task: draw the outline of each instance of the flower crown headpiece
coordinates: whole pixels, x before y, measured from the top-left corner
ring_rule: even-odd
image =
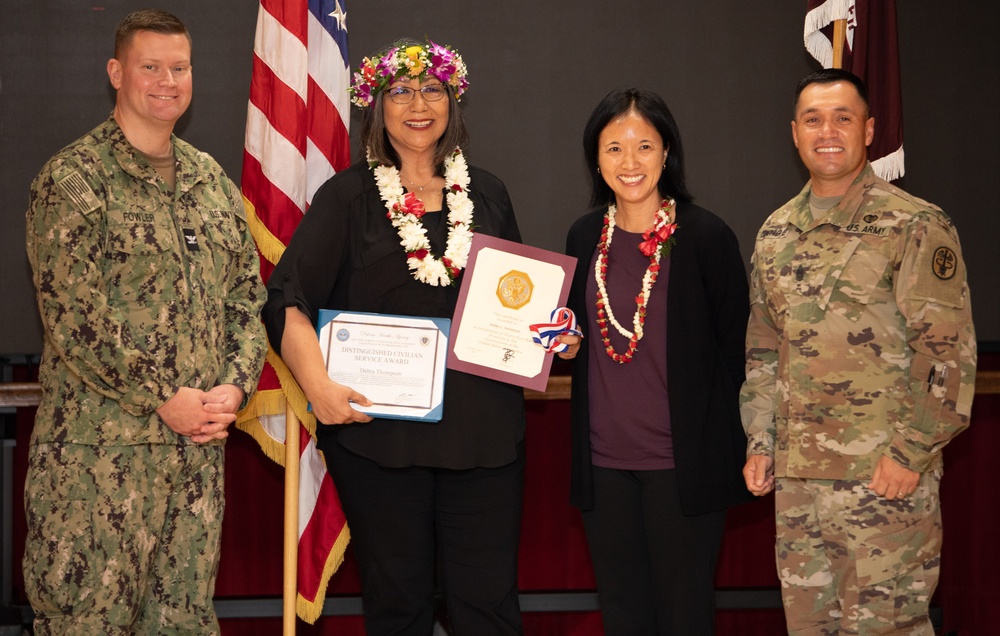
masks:
[[[457,101],[468,87],[467,69],[460,55],[451,48],[428,41],[427,44],[395,45],[379,58],[364,58],[358,70],[354,73],[350,93],[352,102],[362,108],[371,107],[376,97],[398,79],[405,76],[421,79],[433,77],[452,87]]]

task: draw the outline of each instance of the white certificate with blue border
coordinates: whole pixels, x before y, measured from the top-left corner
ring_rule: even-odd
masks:
[[[317,330],[322,354],[331,380],[350,387],[371,400],[372,406],[351,405],[358,411],[380,418],[438,421],[442,418],[445,373],[450,325],[450,319],[379,314],[333,310],[320,310]]]

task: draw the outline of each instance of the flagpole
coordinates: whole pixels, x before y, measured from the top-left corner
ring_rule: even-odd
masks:
[[[286,398],[285,425],[285,464],[284,547],[283,588],[283,636],[294,636],[296,625],[297,578],[299,481],[300,422]]]
[[[833,21],[833,33],[832,37],[833,55],[832,68],[839,69],[843,67],[843,58],[844,46],[846,39],[847,23],[847,19],[838,19]]]
[[[276,265],[317,186],[350,164],[348,87],[351,79],[347,51],[346,0],[259,0],[248,108],[241,184],[251,230],[261,256],[262,277]],[[298,618],[313,624],[322,614],[327,583],[342,562],[350,535],[335,487],[316,446],[313,418],[304,412],[306,402],[290,372],[271,349],[256,397],[256,415],[238,425],[258,441],[268,457],[280,461],[284,444],[285,488],[283,562],[283,636],[294,636]],[[280,439],[280,430],[271,431],[267,417],[279,417],[286,412],[284,439]],[[287,405],[291,398],[307,419],[301,422]],[[298,552],[303,558],[300,578]],[[272,143],[280,137],[289,143]]]

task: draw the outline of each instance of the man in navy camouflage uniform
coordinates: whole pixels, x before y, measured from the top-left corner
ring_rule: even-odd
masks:
[[[769,217],[757,235],[751,280],[751,313],[747,337],[747,377],[740,400],[748,438],[748,459],[743,472],[749,491],[761,496],[775,489],[777,538],[776,558],[789,634],[797,636],[863,634],[933,634],[927,610],[938,579],[941,543],[940,484],[943,446],[969,424],[975,377],[976,345],[965,269],[955,228],[942,211],[876,177],[865,155],[876,125],[869,115],[866,87],[847,71],[828,69],[802,79],[796,94],[793,140],[812,178],[798,195]]]
[[[26,490],[27,542],[23,565],[26,590],[35,612],[35,634],[219,634],[212,601],[219,554],[223,507],[224,439],[238,409],[255,389],[267,344],[259,314],[264,293],[239,191],[213,159],[172,135],[174,125],[189,105],[192,91],[190,35],[178,18],[158,10],[130,13],[117,27],[114,56],[106,66],[118,99],[110,119],[52,157],[33,182],[27,219],[27,248],[46,338],[39,376],[44,390],[31,439]]]

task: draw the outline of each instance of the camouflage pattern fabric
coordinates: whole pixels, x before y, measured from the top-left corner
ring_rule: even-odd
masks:
[[[220,634],[212,603],[219,555],[224,499],[223,445],[163,445],[99,446],[56,443],[33,445],[29,452],[30,475],[25,495],[28,530],[24,567],[26,592],[36,613],[35,636],[107,635],[111,636]]]
[[[248,229],[240,193],[212,158],[174,137],[177,171],[176,194],[131,146],[112,118],[52,157],[33,182],[27,219],[27,248],[46,338],[39,374],[44,391],[31,440],[89,444],[183,443],[153,412],[183,386],[206,390],[227,382],[242,388],[248,398],[255,390],[266,348],[266,338],[259,315],[264,296],[256,251]]]
[[[889,501],[867,488],[867,481],[777,479],[775,498],[777,517],[776,559],[790,635],[798,636],[893,635],[934,636],[928,616],[929,604],[938,580],[942,534],[939,495],[940,471],[923,472],[917,489],[910,497]]]
[[[868,164],[837,206],[815,221],[809,210],[810,185],[766,221],[756,237],[751,280],[751,314],[747,336],[747,379],[741,393],[741,408],[748,439],[748,454],[773,455],[775,476],[824,479],[869,479],[883,453],[909,469],[920,472],[940,466],[940,448],[968,425],[975,385],[976,347],[966,273],[956,232],[944,212],[876,177]]]
[[[747,378],[741,392],[741,410],[748,437],[747,455],[772,456],[776,486],[777,557],[789,629],[792,634],[930,634],[926,608],[937,581],[940,528],[937,494],[942,448],[969,424],[975,382],[976,344],[965,268],[956,231],[943,211],[877,178],[868,164],[838,204],[815,219],[809,204],[811,184],[767,219],[756,238],[751,279],[751,312],[747,335]],[[922,476],[917,494],[893,502],[876,495],[867,486],[883,454]]]
[[[27,218],[27,246],[46,340],[39,372],[43,391],[32,434],[26,493],[28,532],[23,568],[30,599],[37,612],[36,633],[73,634],[217,634],[212,603],[222,511],[223,440],[198,445],[171,430],[154,412],[183,386],[206,390],[222,384],[238,385],[249,399],[256,387],[266,351],[266,338],[259,314],[265,295],[240,193],[213,159],[173,136],[177,188],[172,188],[128,142],[115,120],[111,118],[54,156],[33,181]]]

